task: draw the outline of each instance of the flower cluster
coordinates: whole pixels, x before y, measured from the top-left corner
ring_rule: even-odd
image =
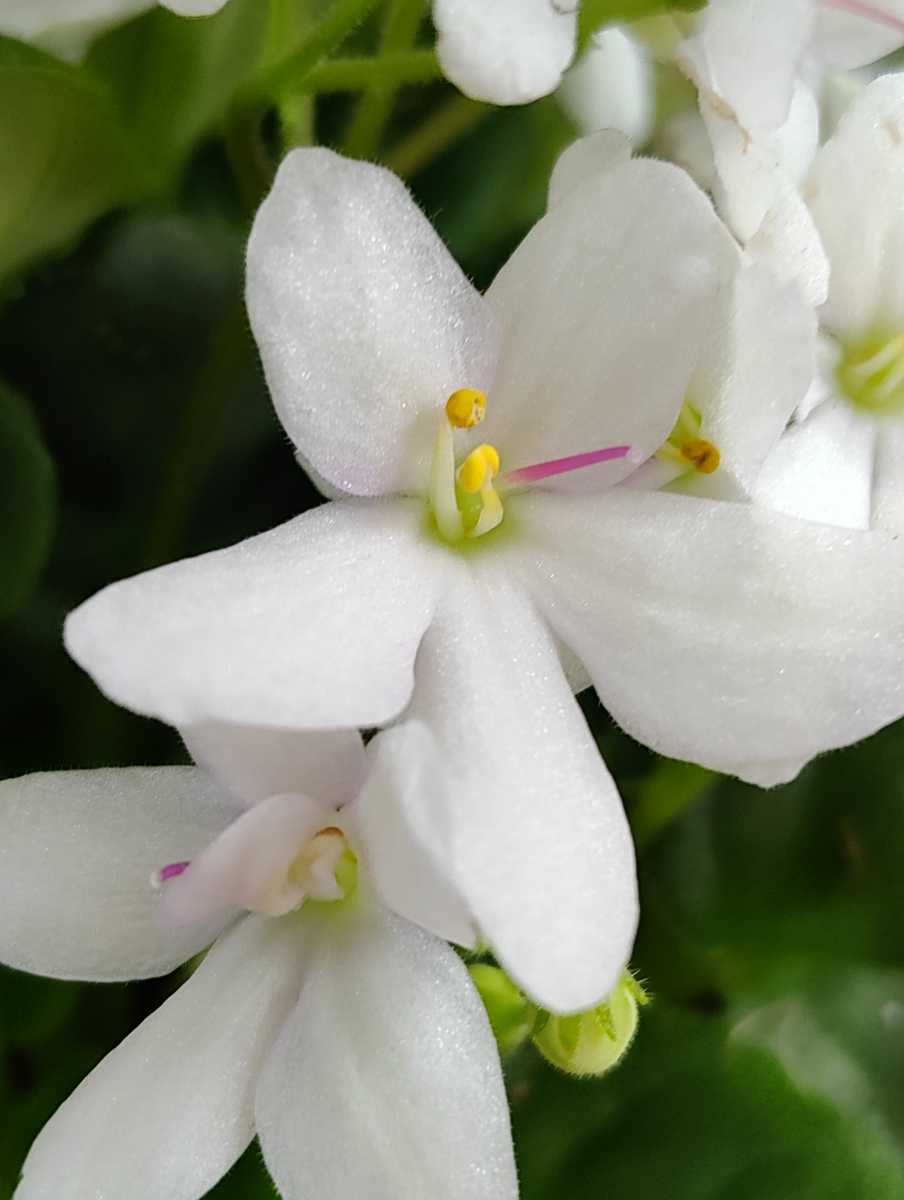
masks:
[[[324,504],[248,541],[112,584],[68,616],[67,650],[114,702],[178,728],[196,766],[36,774],[0,786],[0,956],[7,965],[55,977],[114,981],[163,975],[212,947],[179,990],[92,1073],[45,1127],[26,1161],[17,1200],[201,1197],[256,1136],[282,1195],[513,1199],[517,1184],[500,1061],[486,1006],[576,1074],[610,1066],[630,1042],[643,993],[626,973],[639,914],[633,848],[620,797],[575,699],[590,684],[621,728],[654,751],[769,787],[792,779],[813,756],[868,736],[904,712],[904,227],[904,79],[889,74],[860,89],[821,145],[815,93],[829,68],[860,66],[904,43],[904,29],[890,6],[787,0],[714,0],[672,40],[670,56],[698,88],[714,203],[678,164],[632,157],[630,139],[609,129],[574,143],[555,166],[547,209],[483,296],[470,284],[400,181],[384,168],[311,147],[289,153],[256,216],[247,246],[247,307],[274,405],[299,460],[325,496]],[[541,0],[434,0],[442,67],[472,97],[522,103],[554,89],[576,51],[576,6]],[[6,32],[57,44],[150,5],[27,0],[2,12]],[[491,952],[496,963],[471,974],[449,944]],[[205,15],[220,4],[172,0],[175,13]],[[642,33],[618,30],[621,50]]]

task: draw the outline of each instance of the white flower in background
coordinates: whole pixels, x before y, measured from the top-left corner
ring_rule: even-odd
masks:
[[[433,0],[433,18],[438,34],[437,51],[444,74],[463,92],[474,99],[499,104],[523,104],[553,92],[575,53],[578,0]]]
[[[614,129],[626,135],[633,145],[642,146],[648,141],[653,131],[656,103],[654,69],[649,53],[643,44],[626,30],[616,27],[603,30],[596,34],[584,54],[565,76],[558,93],[560,102],[582,132],[589,133],[604,129]]]
[[[628,455],[647,460],[668,442],[738,266],[738,251],[703,196],[676,167],[648,161],[622,163],[576,187],[537,224],[483,298],[468,284],[400,183],[387,172],[316,149],[290,154],[255,222],[248,253],[250,312],[277,409],[306,463],[338,500],[242,544],[112,586],[69,617],[67,637],[71,653],[115,700],[183,726],[212,720],[294,727],[383,724],[408,705],[408,721],[395,740],[400,778],[455,780],[454,789],[397,788],[398,820],[448,873],[483,935],[504,954],[507,970],[547,1008],[580,1009],[612,987],[631,941],[635,912],[622,881],[630,856],[617,793],[599,760],[559,664],[558,647],[581,660],[614,719],[631,734],[662,753],[761,778],[751,765],[799,759],[858,739],[900,715],[904,617],[894,598],[904,583],[904,553],[880,534],[852,537],[737,503],[610,486],[632,473]],[[526,929],[546,931],[562,957],[539,951]],[[463,427],[486,406],[483,444]],[[594,952],[581,958],[588,926],[598,929]]]
[[[819,313],[822,338],[819,380],[801,414],[770,459],[758,489],[759,499],[782,511],[861,529],[872,525],[897,534],[904,532],[904,234],[901,223],[901,197],[904,192],[904,78],[891,74],[870,85],[853,104],[817,158],[804,192],[831,266],[830,296]]]
[[[154,0],[0,0],[0,34],[38,43],[66,57],[79,57],[92,38],[119,23],[155,7]],[[209,15],[221,9],[227,0],[159,0],[160,5],[180,15],[189,17]]]
[[[828,285],[828,268],[811,216],[799,193],[819,144],[819,106],[816,99],[829,72],[868,65],[904,44],[904,2],[891,0],[878,4],[845,0],[711,0],[700,17],[698,31],[678,48],[677,59],[699,90],[700,108],[712,146],[716,176],[714,192],[720,211],[735,234],[754,256],[766,259],[783,279],[798,278],[814,305],[824,302]]]
[[[92,1196],[92,1200],[197,1200],[225,1174],[257,1133],[268,1168],[286,1200],[423,1197],[457,1200],[514,1200],[518,1192],[499,1055],[483,1008],[462,961],[445,942],[383,908],[370,891],[369,868],[382,851],[369,843],[365,820],[368,757],[379,756],[379,738],[366,754],[357,733],[302,735],[209,727],[189,732],[188,743],[212,773],[186,767],[59,772],[29,776],[0,783],[0,959],[17,968],[60,978],[113,981],[164,975],[214,941],[213,947],[189,980],[95,1069],[49,1121],[29,1152],[15,1200]],[[455,901],[415,860],[396,857],[390,868],[417,881],[425,925],[456,924]]]

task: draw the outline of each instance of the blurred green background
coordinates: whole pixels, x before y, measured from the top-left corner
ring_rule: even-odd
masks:
[[[574,134],[553,97],[524,109],[494,110],[465,101],[441,81],[388,94],[286,95],[275,115],[235,102],[252,71],[283,50],[261,0],[233,0],[217,19],[186,23],[158,10],[101,39],[79,69],[9,41],[0,41],[0,626],[3,777],[44,769],[184,761],[174,733],[109,705],[66,656],[59,636],[64,613],[101,586],[146,567],[237,541],[318,503],[271,410],[242,306],[243,247],[252,207],[283,132],[381,157],[401,170],[469,276],[484,287],[544,206],[549,167]],[[892,728],[853,750],[824,757],[787,788],[764,792],[653,756],[617,732],[591,693],[584,709],[624,794],[639,843],[643,921],[633,966],[653,996],[629,1056],[610,1076],[591,1082],[562,1077],[526,1048],[506,1063],[524,1200],[629,1196],[636,1200],[888,1200],[904,1196],[904,883],[904,729]],[[124,986],[62,985],[3,970],[0,974],[0,1196],[10,1196],[31,1138],[83,1075],[174,988],[174,978]],[[253,1200],[273,1193],[254,1148],[213,1195]],[[342,48],[342,55],[371,53],[387,35],[378,12]],[[624,3],[604,11],[639,12],[645,5]]]

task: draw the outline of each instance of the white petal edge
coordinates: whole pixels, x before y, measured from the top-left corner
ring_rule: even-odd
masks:
[[[554,91],[574,54],[577,20],[574,12],[565,12],[548,0],[494,0],[490,5],[484,0],[433,0],[433,19],[438,33],[437,52],[443,73],[463,92],[474,99],[502,105],[528,103]]]
[[[225,1174],[251,1141],[254,1131],[253,1101],[257,1075],[298,994],[300,983],[299,932],[293,919],[278,922],[248,918],[218,942],[192,977],[94,1070],[50,1120],[30,1150],[14,1200],[48,1200],[52,1197],[89,1197],[104,1200],[198,1200]]]
[[[606,129],[576,140],[558,158],[550,178],[548,201],[548,209],[560,203],[581,185],[614,166],[630,161],[632,154],[630,140],[618,130]]]
[[[461,387],[490,391],[497,357],[491,315],[401,181],[385,168],[341,157],[323,148],[293,150],[282,162],[271,191],[257,213],[248,244],[246,294],[249,314],[276,410],[303,461],[331,486],[352,494],[423,493],[427,487],[433,443],[447,397]]]
[[[152,875],[165,864],[189,859],[216,837],[240,811],[201,771],[183,766],[41,773],[0,782],[0,961],[15,968],[63,979],[118,981],[164,975],[208,945],[227,923],[230,914],[191,930],[168,930],[160,921],[160,898],[152,886]]]
[[[454,563],[424,536],[424,506],[412,501],[332,502],[233,547],[170,565],[110,586],[68,616],[64,633],[69,652],[115,702],[183,728],[214,721],[291,728],[363,727],[381,723],[396,715],[410,699],[416,650]]]
[[[318,941],[299,1001],[267,1061],[257,1093],[257,1125],[265,1160],[283,1196],[327,1196],[332,1200],[397,1200],[401,1197],[429,1197],[433,1200],[517,1200],[517,1185],[506,1098],[496,1046],[483,1007],[460,959],[447,945],[414,926],[381,910],[348,915],[318,930]]]

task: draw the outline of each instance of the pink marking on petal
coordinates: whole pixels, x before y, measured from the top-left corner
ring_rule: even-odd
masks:
[[[896,16],[885,11],[879,7],[861,0],[824,0],[825,6],[840,11],[846,12],[887,26],[900,32],[904,37],[904,21]]]
[[[504,484],[513,485],[532,483],[554,476],[585,468],[603,462],[626,458],[630,453],[631,448],[627,445],[610,447],[572,455],[562,458],[548,461],[517,469],[504,475],[500,482]]]
[[[184,873],[190,864],[190,861],[183,861],[169,864],[161,868],[156,874],[156,878],[161,884]]]

